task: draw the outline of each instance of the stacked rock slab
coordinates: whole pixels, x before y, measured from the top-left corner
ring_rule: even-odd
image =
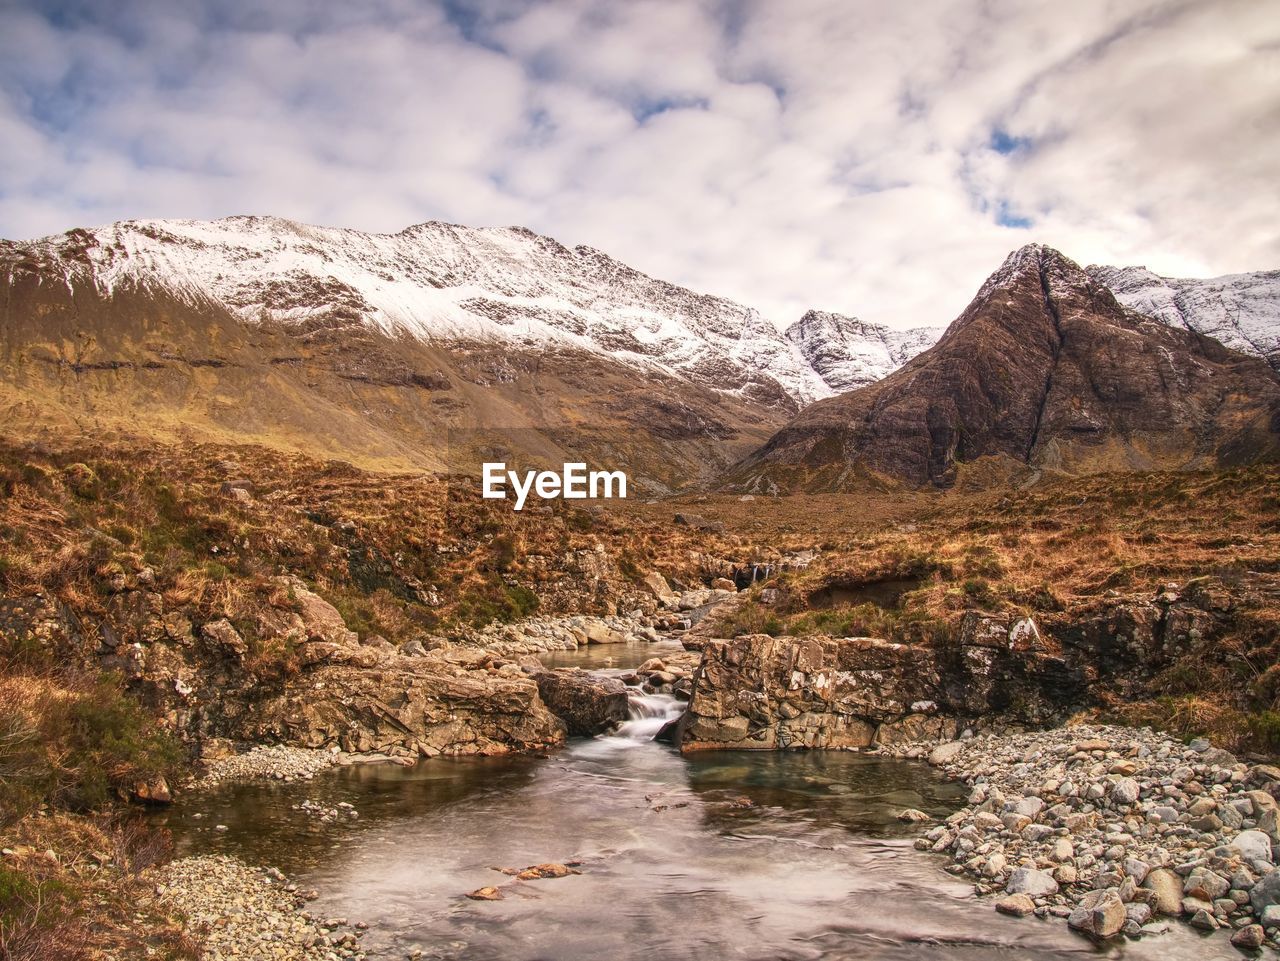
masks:
[[[690,705],[679,727],[678,742],[684,751],[716,749],[862,748],[880,739],[887,743],[954,732],[957,719],[1011,711],[1029,720],[1048,718],[1079,698],[1084,677],[1060,659],[1038,651],[1013,649],[1007,625],[999,645],[987,637],[946,649],[904,645],[871,638],[777,637],[754,635],[708,642],[694,680]]]

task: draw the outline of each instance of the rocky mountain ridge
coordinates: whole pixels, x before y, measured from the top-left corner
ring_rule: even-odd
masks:
[[[1108,287],[1123,306],[1178,328],[1186,329],[1214,338],[1233,350],[1262,357],[1276,370],[1280,370],[1280,271],[1260,271],[1203,279],[1179,279],[1162,277],[1144,267],[1112,267],[1095,265],[1085,268],[1091,277]]]
[[[1280,379],[1260,360],[1239,354],[1200,334],[1174,328],[1125,308],[1107,288],[1059,252],[1033,243],[1011,254],[935,346],[874,385],[811,405],[765,445],[728,473],[729,482],[754,489],[782,482],[808,489],[841,489],[881,477],[918,485],[950,486],[964,469],[993,468],[997,474],[1048,469],[1076,472],[1191,467],[1246,463],[1280,457]]]
[[[840,314],[811,310],[785,331],[785,338],[795,345],[801,355],[829,388],[836,394],[866,386],[883,378],[935,343],[946,328],[938,326],[917,327],[905,330],[896,330]]]
[[[492,343],[523,349],[560,348],[599,354],[634,368],[655,371],[724,392],[757,397],[794,408],[839,391],[855,380],[877,379],[902,363],[918,333],[898,333],[830,313],[819,331],[825,344],[813,344],[809,314],[785,333],[753,308],[654,279],[590,247],[569,247],[523,228],[472,228],[438,222],[421,223],[393,235],[314,227],[272,217],[234,217],[208,222],[174,220],[128,221],[24,243],[7,243],[1,251],[12,265],[36,267],[73,285],[88,283],[107,295],[123,284],[158,288],[193,304],[212,302],[248,323],[275,322],[297,331],[343,321],[392,338],[407,336],[427,344]],[[807,358],[819,349],[832,351],[861,368],[859,377],[812,367]]]

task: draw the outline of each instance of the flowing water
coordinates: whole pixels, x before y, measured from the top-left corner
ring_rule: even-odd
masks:
[[[1058,959],[1106,956],[1170,961],[1237,956],[1221,934],[1207,939],[1181,927],[1162,937],[1097,949],[1056,922],[1005,919],[944,870],[945,859],[913,850],[914,830],[893,818],[905,806],[943,818],[961,804],[966,789],[944,781],[925,764],[846,753],[713,753],[687,758],[650,739],[681,707],[671,697],[636,695],[631,720],[612,736],[574,741],[548,758],[436,759],[410,767],[366,766],[334,770],[305,783],[228,785],[167,812],[182,853],[225,852],[279,867],[322,892],[312,911],[371,923],[364,945],[382,957],[401,958],[416,947],[427,957],[474,961],[676,959]],[[521,883],[493,869],[549,862],[580,862],[581,875]],[[294,808],[304,800],[353,804],[361,817],[324,823]],[[655,653],[647,646],[615,653],[615,670]],[[503,901],[470,901],[464,893],[488,885],[501,887]]]

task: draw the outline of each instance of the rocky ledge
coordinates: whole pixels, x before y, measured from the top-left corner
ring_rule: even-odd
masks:
[[[157,870],[155,895],[160,904],[184,914],[187,928],[202,946],[202,957],[212,961],[234,958],[240,961],[341,961],[366,957],[359,946],[362,924],[350,930],[345,919],[317,920],[300,908],[306,899],[278,870],[253,868],[228,856],[204,856],[179,859]]]
[[[1182,918],[1201,930],[1232,929],[1232,943],[1245,950],[1276,944],[1280,933],[1280,872],[1275,863],[1280,837],[1276,803],[1280,793],[1280,767],[1248,764],[1200,739],[1188,745],[1150,730],[1084,725],[1034,733],[978,737],[939,744],[904,744],[885,749],[885,753],[929,758],[930,762],[974,787],[965,807],[916,841],[917,848],[951,856],[951,872],[974,877],[979,894],[1003,894],[994,907],[1005,914],[1064,918],[1072,928],[1100,940],[1125,934],[1133,939],[1165,930],[1161,918]]]
[[[1039,632],[1030,620],[1008,621],[974,615],[965,619],[959,645],[943,648],[894,643],[870,637],[776,637],[760,634],[704,641],[701,660],[692,678],[690,706],[680,725],[677,741],[684,752],[712,749],[776,750],[794,748],[855,749],[954,736],[964,719],[1006,716],[1023,723],[1042,723],[1061,716],[1086,697],[1085,674],[1061,658],[1038,648]]]
[[[403,653],[412,654],[424,653],[427,648],[454,645],[478,648],[500,655],[511,656],[575,649],[596,644],[617,644],[658,641],[662,638],[655,626],[659,621],[638,611],[628,616],[612,615],[605,616],[581,615],[532,617],[510,624],[493,624],[480,629],[463,629],[447,637],[442,636],[429,639],[426,645],[414,641],[402,649]]]

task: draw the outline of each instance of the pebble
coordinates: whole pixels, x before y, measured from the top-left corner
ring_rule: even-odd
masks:
[[[211,761],[200,783],[207,785],[236,780],[272,779],[284,781],[309,780],[316,774],[334,765],[337,759],[333,752],[280,745],[259,745],[247,752]]]
[[[282,874],[274,869],[255,869],[230,856],[212,855],[178,859],[158,869],[154,876],[156,899],[185,916],[187,930],[202,947],[201,957],[209,961],[340,961],[364,959],[366,954],[359,948],[356,933],[337,931],[346,925],[346,918],[317,922],[300,910],[300,898],[281,889]]]
[[[973,787],[966,806],[939,825],[923,826],[916,848],[950,856],[950,872],[974,877],[979,894],[1004,894],[995,905],[1003,914],[1066,918],[1072,928],[1096,939],[1149,936],[1167,927],[1157,916],[1177,917],[1202,930],[1235,929],[1233,943],[1244,949],[1257,943],[1274,947],[1280,921],[1280,871],[1272,864],[1280,834],[1275,797],[1280,794],[1280,768],[1247,764],[1201,740],[1188,745],[1152,730],[1100,725],[1077,725],[1054,730],[1001,735],[983,734],[938,745],[926,743],[896,745],[884,753],[924,758]]]

